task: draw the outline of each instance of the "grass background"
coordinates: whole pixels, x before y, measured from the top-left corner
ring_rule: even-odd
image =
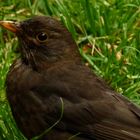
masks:
[[[67,27],[72,34],[79,47],[79,50],[85,62],[85,64],[90,66],[96,74],[105,79],[110,86],[121,94],[127,97],[135,103],[140,105],[140,0],[48,0],[10,0],[4,1],[0,0],[0,20],[23,20],[30,17],[34,15],[49,15],[54,17],[62,21]],[[11,115],[10,109],[5,96],[5,86],[4,84],[6,75],[10,66],[12,62],[16,57],[14,52],[17,45],[17,38],[11,33],[1,28],[0,29],[0,140],[26,140],[22,135],[17,128],[15,123]]]

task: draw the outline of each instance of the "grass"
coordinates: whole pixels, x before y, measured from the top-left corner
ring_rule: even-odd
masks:
[[[140,0],[97,0],[99,1],[93,0],[49,0],[51,1],[43,0],[33,0],[35,1],[27,0],[22,1],[12,0],[7,0],[7,2],[0,1],[1,2],[0,15],[0,19],[3,20],[7,19],[10,20],[22,20],[30,17],[34,15],[49,15],[59,19],[64,23],[72,34],[79,47],[79,51],[83,57],[83,61],[92,68],[95,73],[100,76],[104,78],[111,87],[120,93],[126,96],[135,103],[140,105],[140,50],[139,46],[140,42]],[[6,75],[11,64],[15,56],[14,52],[17,45],[17,40],[14,35],[0,28],[0,95],[0,140],[25,140],[17,128],[15,123],[11,115],[10,109],[5,96],[5,88],[4,84]]]

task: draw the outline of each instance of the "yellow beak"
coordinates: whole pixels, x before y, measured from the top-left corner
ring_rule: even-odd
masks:
[[[17,33],[18,32],[20,28],[20,24],[18,22],[10,21],[0,21],[0,26],[1,26],[14,33]]]

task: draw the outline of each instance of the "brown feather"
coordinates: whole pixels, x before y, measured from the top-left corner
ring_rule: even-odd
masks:
[[[80,56],[77,50],[77,47],[70,34],[64,26],[54,19],[49,17],[40,16],[20,23],[20,28],[21,28],[17,34],[20,42],[21,52],[21,59],[17,59],[11,67],[7,76],[6,85],[7,98],[11,106],[12,112],[19,128],[25,136],[29,139],[38,135],[39,135],[54,125],[60,118],[62,111],[62,106],[64,109],[62,118],[51,130],[43,135],[42,140],[64,140],[68,139],[74,135],[79,134],[74,140],[140,140],[140,108],[139,108],[131,102],[121,95],[115,92],[107,86],[105,82],[98,77],[87,67],[81,62]],[[48,33],[48,38],[46,42],[40,43],[36,37],[37,33],[42,31]],[[63,107],[60,98],[63,99],[64,106]]]

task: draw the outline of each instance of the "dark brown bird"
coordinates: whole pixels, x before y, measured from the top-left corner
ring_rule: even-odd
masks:
[[[19,45],[21,57],[13,63],[7,76],[6,87],[7,97],[11,107],[13,115],[19,128],[26,137],[30,139],[40,134],[40,139],[45,140],[120,140],[140,140],[140,109],[121,95],[115,92],[110,88],[87,67],[82,62],[76,45],[67,29],[58,21],[51,17],[37,16],[30,19],[19,23],[0,21],[1,25],[15,33],[19,40]]]

